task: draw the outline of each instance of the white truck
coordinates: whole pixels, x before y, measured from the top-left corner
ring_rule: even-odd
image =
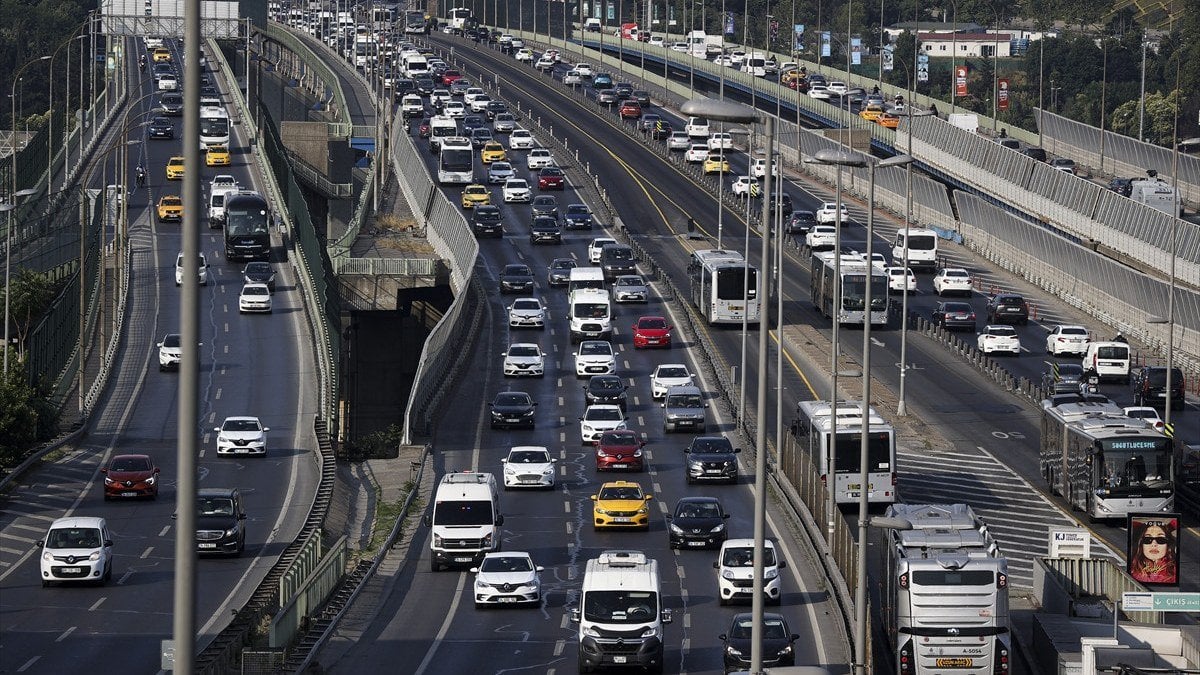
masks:
[[[719,35],[709,35],[704,31],[700,30],[692,31],[687,34],[686,43],[688,47],[689,53],[698,58],[706,58],[711,54],[717,54],[723,52],[723,38]]]
[[[571,611],[571,620],[578,624],[578,672],[590,672],[597,668],[618,668],[639,667],[648,672],[662,672],[664,656],[664,626],[672,621],[671,610],[663,607],[659,570],[657,561],[636,550],[605,550],[596,558],[588,560],[578,606]]]
[[[1167,182],[1156,177],[1151,177],[1146,179],[1134,180],[1130,183],[1131,189],[1130,196],[1133,200],[1174,217],[1179,217],[1181,205],[1180,197],[1177,191]]]
[[[430,564],[431,571],[439,571],[444,566],[469,568],[478,565],[486,553],[501,550],[501,527],[504,521],[495,477],[490,473],[466,471],[445,474],[435,493],[432,512],[424,517],[424,524],[432,529]]]

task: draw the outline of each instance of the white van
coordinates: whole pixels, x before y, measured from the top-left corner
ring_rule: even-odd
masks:
[[[424,524],[432,530],[431,543],[430,570],[436,572],[444,566],[476,567],[486,554],[501,549],[501,528],[504,520],[495,478],[492,473],[463,471],[444,475],[436,491],[431,515],[425,515]]]
[[[663,607],[660,578],[657,561],[636,550],[605,550],[595,559],[588,560],[578,605],[571,613],[571,620],[578,624],[577,637],[579,645],[578,662],[580,672],[590,672],[596,668],[638,666],[649,672],[662,672],[664,656],[664,626],[672,621],[671,610]]]
[[[229,195],[239,192],[240,188],[239,184],[218,183],[211,188],[211,192],[209,196],[208,213],[209,224],[210,228],[217,228],[222,227],[225,221],[225,201]]]
[[[686,125],[685,130],[689,138],[707,138],[710,132],[708,119],[703,117],[690,116]]]
[[[893,261],[898,265],[904,260],[905,250],[907,248],[908,267],[915,270],[919,269],[934,270],[937,266],[938,234],[934,230],[921,228],[898,229],[893,245],[891,256]]]
[[[405,119],[424,116],[425,108],[423,98],[418,94],[410,93],[403,96],[401,102],[401,109],[402,115]]]
[[[604,286],[605,282],[603,269],[599,267],[574,267],[569,271],[568,288],[568,297],[575,291],[582,289],[591,289],[604,290]]]
[[[747,73],[757,77],[765,77],[766,73],[766,60],[765,55],[761,52],[754,52],[746,57],[740,68],[741,72]]]
[[[612,323],[611,299],[608,293],[601,289],[585,288],[569,293],[569,326],[571,343],[575,344],[583,340],[609,340],[612,336]]]
[[[40,558],[40,571],[43,588],[54,582],[92,582],[103,584],[112,578],[113,545],[112,536],[103,518],[89,517],[68,517],[53,521],[44,539],[36,543],[42,550]]]
[[[1085,372],[1085,377],[1097,376],[1100,380],[1117,380],[1128,383],[1130,379],[1130,349],[1128,343],[1116,341],[1096,341],[1088,343],[1081,365]]]
[[[728,539],[722,544],[717,561],[712,564],[717,573],[719,604],[724,605],[740,600],[753,601],[752,585],[754,570],[753,563],[754,539]],[[771,604],[780,604],[782,596],[779,569],[784,568],[787,563],[777,557],[773,542],[767,539],[764,543],[764,600]]]

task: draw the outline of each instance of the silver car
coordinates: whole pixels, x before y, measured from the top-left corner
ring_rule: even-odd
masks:
[[[498,133],[510,133],[514,130],[516,123],[514,116],[510,113],[497,113],[493,121],[493,132]]]
[[[504,161],[497,161],[490,164],[488,168],[487,180],[489,184],[504,184],[515,175],[511,163]]]
[[[611,287],[611,294],[613,301],[618,303],[631,302],[648,303],[649,290],[643,278],[639,275],[620,275],[615,278]]]
[[[683,131],[675,131],[667,138],[666,143],[669,150],[682,150],[686,151],[691,145],[691,140],[687,133]]]

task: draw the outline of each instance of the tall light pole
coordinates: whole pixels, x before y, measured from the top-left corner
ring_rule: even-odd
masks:
[[[909,247],[905,245],[902,254],[902,266],[905,276],[905,290],[901,300],[901,329],[900,368],[897,409],[896,414],[901,417],[907,416],[905,390],[907,371],[907,337],[908,325],[907,314],[909,297],[908,284]],[[912,158],[912,117],[932,116],[932,110],[916,110],[911,106],[912,96],[912,72],[908,73],[910,86],[909,97],[910,104],[904,107],[903,116],[906,117],[907,155]],[[913,196],[912,183],[913,173],[912,160],[906,164],[906,214],[904,227],[906,245],[909,240],[909,234],[913,217]]]
[[[765,526],[766,456],[767,452],[765,414],[767,407],[767,335],[770,330],[770,303],[762,300],[760,292],[760,317],[757,385],[757,415],[755,449],[754,556],[751,657],[750,672],[762,674],[763,654],[763,641]],[[681,106],[681,113],[729,122],[751,124],[763,120],[757,111],[740,104],[694,98]],[[770,261],[770,233],[763,229],[760,262],[765,267]],[[765,128],[768,149],[773,148],[775,139],[775,118],[766,115]],[[769,201],[764,198],[762,208],[762,221],[764,229],[769,227]],[[764,179],[764,192],[769,196],[772,186],[772,174],[768,169]]]
[[[49,106],[47,136],[48,140],[47,147],[48,158],[47,165],[47,193],[51,192],[53,187],[53,175],[52,170],[53,166],[54,146],[54,60],[61,50],[74,42],[85,38],[86,34],[81,32],[66,39],[57,47],[51,56],[49,82]],[[69,76],[70,64],[70,50],[68,49],[66,72],[67,83],[64,88],[67,93],[67,103],[64,107],[63,123],[65,129],[67,116],[70,108],[70,80]]]
[[[1138,126],[1138,141],[1144,141],[1145,92],[1145,79],[1147,52],[1147,37],[1144,29],[1141,43],[1142,51],[1142,57],[1140,82]]]

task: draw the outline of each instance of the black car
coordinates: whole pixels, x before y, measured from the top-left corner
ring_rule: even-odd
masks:
[[[420,76],[415,78],[414,77],[415,89],[423,96],[430,96],[436,87],[432,77],[426,76]]]
[[[577,262],[571,258],[554,258],[548,268],[547,283],[551,286],[564,286],[568,284],[570,275],[570,270],[577,267]]]
[[[815,213],[807,210],[801,210],[797,211],[793,211],[787,222],[786,230],[789,234],[798,235],[803,235],[807,234],[813,225],[817,224]]]
[[[201,87],[200,92],[201,97],[211,96],[214,97],[220,97],[220,93],[216,87],[211,85],[205,85]]]
[[[968,303],[956,301],[946,301],[938,303],[932,314],[932,321],[939,326],[949,330],[964,330],[975,332],[976,328],[976,315],[973,309]]]
[[[1019,295],[1002,293],[991,297],[987,305],[987,321],[992,324],[1007,323],[1017,323],[1024,325],[1028,323],[1029,311],[1027,302]]]
[[[493,141],[493,136],[491,130],[485,127],[482,127],[471,130],[470,137],[473,148],[480,149],[487,143]]]
[[[1144,366],[1138,373],[1133,382],[1134,402],[1139,406],[1165,407],[1167,390],[1167,368],[1159,366]],[[1183,410],[1185,406],[1185,384],[1182,369],[1173,367],[1170,372],[1171,410]]]
[[[500,293],[532,293],[534,286],[534,280],[529,266],[524,264],[507,264],[499,276]]]
[[[654,129],[657,124],[664,121],[662,117],[657,114],[650,113],[648,114],[644,114],[637,122],[637,127],[639,131],[648,132]]]
[[[401,78],[394,81],[393,85],[394,97],[397,102],[401,100],[405,94],[416,91],[416,85],[415,81],[409,78]]]
[[[558,203],[556,198],[550,195],[541,195],[534,198],[531,203],[532,210],[532,214],[535,218],[539,216],[547,216],[557,219],[558,215]]]
[[[1043,374],[1042,383],[1043,388],[1048,390],[1050,394],[1079,393],[1085,370],[1077,363],[1063,363],[1051,362],[1049,371]]]
[[[493,100],[487,103],[485,107],[485,115],[489,121],[493,121],[496,114],[509,112],[508,106],[503,101]]]
[[[247,263],[243,270],[243,279],[244,283],[261,283],[266,284],[271,292],[275,293],[275,272],[270,262],[258,261]]]
[[[666,140],[674,131],[674,127],[668,122],[664,120],[660,120],[650,132],[650,136],[653,140],[660,141]]]
[[[1029,146],[1020,150],[1021,153],[1037,161],[1046,162],[1047,160],[1047,154],[1044,149],[1034,146]]]
[[[172,92],[163,94],[159,100],[159,107],[163,114],[169,116],[181,116],[183,113],[183,98],[182,94]]]
[[[727,538],[727,529],[725,521],[731,516],[724,511],[719,499],[712,497],[685,497],[678,501],[672,513],[665,515],[668,521],[669,545],[671,549],[700,548],[719,548]]]
[[[490,424],[492,429],[518,427],[526,427],[531,429],[535,427],[534,414],[537,404],[528,393],[517,391],[508,391],[498,393],[490,405],[491,411],[491,420]]]
[[[795,652],[794,643],[801,636],[791,632],[786,620],[781,614],[765,613],[762,619],[761,632],[761,655],[762,665],[768,667],[779,667],[795,665]],[[729,632],[718,636],[724,643],[723,652],[724,668],[726,673],[741,670],[748,670],[750,666],[752,634],[754,621],[752,613],[737,613],[733,618]]]
[[[644,107],[650,105],[650,98],[649,93],[645,90],[634,90],[630,97]]]
[[[485,127],[486,123],[482,117],[478,115],[469,115],[464,117],[462,121],[463,133],[469,137],[474,130]]]
[[[173,124],[167,117],[154,117],[151,122],[148,128],[148,134],[151,139],[174,139],[174,129]]]
[[[245,526],[246,515],[242,503],[240,492],[237,488],[201,488],[196,494],[196,515],[195,520],[197,552],[203,554],[229,554],[238,555],[244,550],[246,537]]]
[[[530,240],[531,244],[536,244],[547,243],[558,244],[562,243],[562,229],[558,222],[555,218],[544,216],[537,216],[533,218],[530,233]]]
[[[633,86],[629,83],[619,83],[614,87],[614,91],[617,97],[618,101],[623,101],[632,97],[633,93]]]
[[[570,204],[566,207],[563,219],[567,229],[592,229],[593,225],[593,217],[591,211],[585,204],[577,203]]]
[[[789,194],[785,192],[778,194],[778,200],[772,196],[768,195],[768,209],[771,222],[774,223],[777,204],[784,221],[787,221],[793,210],[792,202]]]
[[[503,236],[503,229],[502,214],[500,208],[494,205],[483,205],[474,207],[473,212],[472,226],[474,234],[478,237],[491,236],[499,238]]]
[[[1122,178],[1118,177],[1112,179],[1108,185],[1108,189],[1122,195],[1123,196],[1128,197],[1131,195],[1133,178]]]
[[[585,396],[585,407],[597,404],[619,405],[622,411],[626,411],[627,401],[627,387],[619,375],[593,375],[583,389]]]
[[[697,436],[685,450],[686,478],[688,484],[705,481],[719,481],[736,483],[738,479],[738,464],[736,454],[741,452],[741,448],[735,448],[725,436]]]

